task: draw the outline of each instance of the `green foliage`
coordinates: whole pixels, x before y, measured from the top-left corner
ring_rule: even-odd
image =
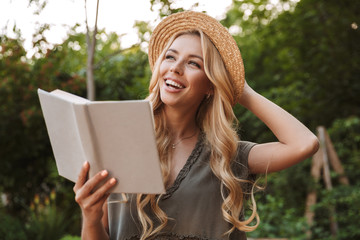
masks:
[[[350,186],[341,185],[337,180],[337,176],[334,172],[332,175],[332,180],[334,187],[331,191],[321,190],[319,196],[319,202],[315,205],[316,220],[314,226],[312,227],[314,234],[314,239],[332,239],[332,237],[328,230],[330,224],[329,220],[331,212],[329,209],[333,208],[334,212],[333,215],[338,224],[339,232],[338,239],[360,239],[360,230],[357,223],[359,223],[360,219],[359,211],[360,207],[360,172],[358,170],[360,166],[360,117],[350,117],[343,119],[337,119],[333,124],[329,130],[329,134],[333,142],[340,159],[344,165],[345,175],[349,178]],[[336,141],[336,139],[341,139],[341,141]]]
[[[329,130],[329,134],[332,139],[339,139],[339,141],[335,141],[333,140],[334,146],[341,160],[344,164],[344,169],[348,178],[351,183],[359,183],[359,177],[360,173],[353,170],[360,169],[360,116],[352,116],[342,119],[335,120]]]
[[[36,8],[34,12],[35,15],[39,15],[46,6],[48,2],[46,1],[48,0],[28,0],[29,2],[29,6],[32,5],[34,6],[34,4]]]
[[[27,196],[29,188],[36,188],[41,182],[40,178],[44,175],[43,167],[46,161],[42,156],[49,156],[49,145],[43,144],[46,137],[41,114],[38,107],[36,107],[37,101],[35,93],[35,88],[32,84],[32,76],[30,67],[24,60],[26,54],[19,41],[2,37],[0,39],[2,51],[0,55],[0,77],[2,80],[0,84],[0,150],[0,181],[1,190],[8,193],[14,202],[21,202],[20,196]],[[22,176],[34,176],[31,180]],[[36,163],[30,161],[35,158],[39,159]]]
[[[30,206],[29,210],[29,218],[27,221],[26,228],[28,239],[41,240],[54,239],[59,239],[65,235],[67,227],[72,223],[71,219],[65,211],[60,211],[56,205],[55,200],[56,196],[55,191],[51,191],[50,196],[45,196],[42,200],[39,195],[35,195],[34,199]]]
[[[279,1],[259,0],[233,0],[233,3],[231,9],[229,9],[226,15],[226,18],[222,20],[222,24],[228,27],[236,26],[229,30],[233,32],[242,36],[248,36],[254,32],[262,28],[266,28],[267,24],[278,17],[278,15],[286,11],[293,10],[296,5],[296,1],[286,0]]]
[[[257,28],[249,35],[241,35],[236,36],[244,57],[247,78],[249,82],[255,89],[276,102],[302,120],[313,129],[319,125],[329,126],[336,117],[342,117],[360,114],[358,93],[360,92],[360,82],[356,80],[360,74],[359,57],[360,47],[356,42],[360,37],[360,29],[353,29],[351,25],[358,17],[359,2],[347,1],[321,1],[303,0],[298,4],[293,12],[284,12],[268,24]],[[229,11],[226,23],[231,27],[230,20],[235,17],[230,14],[237,9]]]
[[[51,149],[36,90],[40,88],[51,90],[58,88],[80,94],[84,91],[84,78],[71,72],[64,63],[71,61],[67,57],[66,53],[68,49],[63,47],[62,50],[58,47],[48,51],[44,58],[36,59],[32,59],[33,64],[29,63],[25,57],[26,53],[22,46],[21,41],[14,39],[10,39],[5,36],[1,36],[0,41],[1,45],[0,62],[0,76],[1,80],[0,85],[0,158],[0,191],[6,193],[9,201],[8,208],[15,212],[22,211],[22,207],[28,204],[33,195],[37,192],[48,191],[55,183],[43,182],[48,175],[48,165],[53,162]]]
[[[148,92],[147,87],[151,76],[151,72],[149,67],[147,55],[138,48],[140,47],[136,47],[119,55],[113,57],[104,63],[95,73],[95,80],[97,84],[98,99],[111,99],[115,100],[136,99],[142,99],[146,97]]]
[[[12,240],[27,240],[26,235],[22,225],[21,222],[10,215],[0,210],[0,233],[1,239]]]
[[[86,59],[85,35],[77,32],[77,26],[71,29],[67,39],[61,44],[49,49],[38,47],[38,54],[31,59],[26,59],[26,52],[22,46],[21,33],[18,31],[18,39],[11,39],[5,36],[0,37],[0,147],[0,190],[7,198],[6,211],[9,217],[6,222],[13,216],[26,226],[27,239],[58,239],[66,234],[79,235],[80,225],[80,209],[74,200],[73,184],[58,175],[37,94],[37,87],[50,91],[58,88],[82,96],[86,95],[85,75]],[[128,99],[138,99],[146,96],[150,73],[147,56],[137,45],[127,50],[122,50],[118,35],[113,33],[108,34],[103,31],[98,31],[95,61],[95,78],[100,100]],[[56,189],[58,202],[49,204],[46,197],[51,193],[51,189]],[[35,46],[40,46],[46,39],[42,37],[45,29],[39,31]],[[34,204],[33,195],[39,196]]]
[[[287,207],[285,201],[288,201],[283,198],[278,199],[270,195],[260,196],[264,199],[257,199],[258,203],[261,200],[261,204],[258,204],[258,210],[261,214],[261,222],[259,226],[255,231],[248,234],[249,237],[260,238],[265,236],[268,238],[278,238],[282,237],[286,238],[291,237],[291,239],[305,239],[305,234],[307,226],[306,221],[304,217],[294,218],[294,216],[296,213],[296,209]]]
[[[77,236],[66,235],[66,236],[60,239],[61,240],[81,240],[81,237]]]
[[[360,47],[357,43],[360,38],[360,30],[356,27],[359,23],[360,2],[347,0],[343,1],[303,0],[296,5],[291,5],[291,1],[279,1],[278,5],[290,4],[289,11],[265,7],[272,2],[265,0],[244,0],[235,2],[223,22],[234,33],[244,59],[246,76],[249,83],[254,89],[284,108],[294,115],[314,131],[317,126],[322,125],[329,129],[329,133],[344,167],[346,174],[350,180],[350,186],[345,187],[339,184],[336,173],[331,173],[334,188],[331,192],[325,191],[322,183],[315,185],[310,176],[310,159],[279,173],[268,174],[267,179],[266,197],[258,199],[259,210],[262,222],[258,230],[248,236],[267,237],[273,236],[302,239],[303,218],[305,211],[305,203],[307,192],[315,187],[318,192],[318,203],[315,207],[315,223],[312,227],[313,239],[322,239],[331,238],[329,223],[329,206],[333,206],[337,212],[335,216],[339,226],[339,233],[337,239],[359,239],[358,223],[359,191],[360,160],[359,149],[360,83],[358,79],[360,75]],[[274,137],[264,124],[251,113],[237,105],[234,109],[241,125],[240,134],[241,138],[257,142],[275,141]],[[288,232],[282,230],[284,225],[290,228]],[[276,199],[272,202],[268,199]]]
[[[140,43],[149,42],[150,38],[150,37],[152,33],[151,26],[150,28],[149,22],[143,21],[135,21],[134,28],[137,29],[137,33],[140,41]]]
[[[304,239],[307,228],[304,218],[306,196],[310,188],[318,189],[318,202],[315,207],[315,223],[311,228],[314,239],[330,239],[329,220],[329,207],[334,207],[339,229],[338,239],[360,239],[360,233],[358,228],[360,203],[360,107],[360,83],[358,79],[360,75],[360,46],[357,42],[360,38],[359,21],[360,1],[302,0],[297,4],[291,0],[281,0],[276,4],[269,0],[234,0],[233,5],[222,22],[232,31],[244,58],[247,79],[254,89],[286,109],[313,130],[321,124],[327,128],[350,182],[350,187],[339,184],[335,173],[331,174],[334,187],[333,191],[325,191],[321,182],[315,185],[310,176],[310,159],[284,171],[267,175],[267,187],[264,195],[258,194],[257,200],[261,223],[257,231],[250,233],[250,237],[285,237],[293,239]],[[20,31],[14,28],[17,37],[13,40],[0,34],[0,192],[5,194],[9,202],[0,212],[0,236],[10,239],[39,239],[79,239],[80,211],[73,199],[72,183],[58,176],[36,91],[38,87],[48,90],[59,88],[86,97],[85,75],[86,69],[86,43],[84,34],[78,32],[78,25],[72,27],[65,42],[47,50],[44,34],[50,25],[39,26],[33,37],[36,57],[27,60]],[[120,36],[100,30],[97,37],[94,72],[99,100],[134,99],[144,98],[147,94],[147,86],[151,74],[146,55],[138,45],[126,50],[122,49]],[[234,109],[241,124],[240,135],[242,139],[258,142],[275,141],[274,137],[264,124],[251,113],[236,105]],[[182,10],[174,1],[150,0],[151,7],[157,10],[160,18]],[[149,39],[150,28],[147,22],[137,22],[141,44]],[[41,10],[47,1],[29,0]],[[52,188],[57,192],[56,203],[50,198]]]
[[[360,230],[358,226],[360,219],[359,211],[360,207],[360,185],[358,182],[350,186],[339,185],[335,187],[330,191],[324,190],[320,192],[320,200],[315,207],[315,223],[312,227],[313,235],[314,233],[313,239],[333,239],[329,231],[330,221],[330,217],[334,217],[338,224],[339,232],[337,239],[359,239],[360,235]],[[334,208],[334,213],[330,210]]]

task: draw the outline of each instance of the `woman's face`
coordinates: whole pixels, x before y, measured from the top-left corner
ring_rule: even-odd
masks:
[[[167,51],[165,57],[160,66],[160,96],[165,105],[173,107],[184,108],[191,108],[187,110],[192,110],[196,111],[206,94],[210,93],[211,86],[210,82],[205,73],[204,68],[204,64],[200,38],[199,36],[187,34],[186,35],[182,35],[176,38]]]

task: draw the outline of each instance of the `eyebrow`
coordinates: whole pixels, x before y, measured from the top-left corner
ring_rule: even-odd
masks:
[[[200,56],[195,54],[191,54],[188,56],[200,59],[202,62],[203,60],[204,59]],[[170,51],[175,53],[176,54],[180,53],[176,50],[174,49],[168,49],[167,52],[169,52]]]

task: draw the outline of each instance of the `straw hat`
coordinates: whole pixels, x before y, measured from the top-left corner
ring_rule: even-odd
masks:
[[[157,59],[172,36],[177,33],[183,31],[200,29],[208,36],[219,52],[227,70],[230,74],[234,89],[235,94],[234,99],[237,103],[243,91],[245,79],[244,76],[244,68],[242,58],[238,47],[235,41],[226,28],[220,24],[217,20],[203,13],[190,11],[185,11],[168,16],[157,25],[151,37],[149,45],[149,62],[152,70]]]

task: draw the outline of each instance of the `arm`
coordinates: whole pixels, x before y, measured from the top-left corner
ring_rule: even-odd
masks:
[[[244,91],[239,102],[241,104],[256,115],[257,117],[267,125],[277,138],[278,142],[259,144],[253,147],[249,154],[249,165],[251,173],[262,173],[279,171],[289,167],[313,155],[318,149],[319,143],[315,135],[299,121],[286,111],[256,92],[245,83]]]
[[[75,200],[81,208],[82,212],[82,231],[81,235],[82,239],[90,240],[105,239],[109,239],[107,231],[107,220],[104,219],[107,217],[106,200],[109,194],[107,192],[115,185],[116,181],[114,178],[109,179],[95,190],[94,190],[96,186],[104,180],[108,175],[108,171],[103,171],[98,173],[93,177],[88,180],[87,179],[88,172],[90,167],[87,161],[83,166],[78,179],[73,189],[76,195]]]

